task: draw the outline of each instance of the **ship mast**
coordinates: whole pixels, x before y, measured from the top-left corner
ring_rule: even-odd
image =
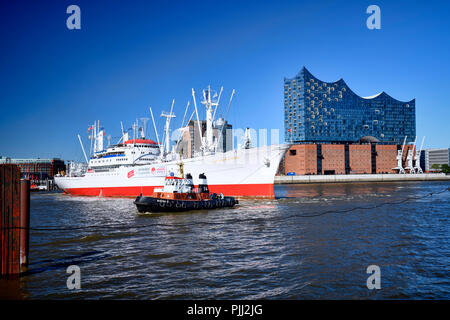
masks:
[[[205,147],[206,151],[212,151],[213,145],[213,106],[217,108],[219,100],[213,101],[211,95],[211,89],[209,85],[207,89],[208,90],[203,90],[203,96],[204,100],[200,102],[205,105],[206,111],[206,142]]]
[[[162,112],[161,117],[165,117],[166,118],[165,131],[165,145],[166,153],[168,154],[170,151],[170,135],[169,137],[170,122],[171,118],[175,118],[176,116],[172,113],[174,104],[174,100],[173,98],[171,109],[169,114]]]

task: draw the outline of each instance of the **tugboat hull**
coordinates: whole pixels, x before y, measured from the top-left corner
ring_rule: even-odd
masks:
[[[163,199],[159,198],[142,196],[138,196],[134,202],[139,212],[143,213],[146,212],[179,212],[192,210],[211,209],[230,207],[234,207],[235,204],[238,204],[238,200],[233,197],[225,197],[222,199],[211,199],[199,201],[187,200],[183,200]]]

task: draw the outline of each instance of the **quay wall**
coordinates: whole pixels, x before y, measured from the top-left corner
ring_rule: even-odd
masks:
[[[430,174],[361,174],[339,175],[306,175],[284,176],[275,176],[275,184],[298,184],[321,183],[332,183],[355,182],[393,182],[416,181],[450,181],[450,175],[432,173]]]

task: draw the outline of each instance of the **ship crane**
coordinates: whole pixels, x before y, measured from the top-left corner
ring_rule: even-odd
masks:
[[[407,160],[407,167],[404,169],[409,170],[410,175],[415,173],[415,170],[413,164],[413,156],[416,143],[417,137],[416,137],[413,144],[413,148],[409,150],[408,149]]]
[[[401,151],[400,149],[399,151],[398,149],[396,160],[397,158],[397,167],[393,168],[393,170],[398,170],[400,174],[404,174],[405,172],[404,167],[403,169],[402,161],[404,149],[406,142],[407,136],[405,136]]]
[[[417,150],[417,147],[415,151],[414,164],[414,169],[415,173],[420,174],[424,173],[420,165],[420,158],[424,142],[425,136],[424,136],[422,140],[420,150]]]

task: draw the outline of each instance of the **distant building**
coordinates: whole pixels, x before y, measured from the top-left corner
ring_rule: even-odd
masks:
[[[297,143],[308,142],[324,142],[353,143],[364,137],[370,137],[383,144],[402,144],[405,136],[407,136],[407,143],[414,141],[416,134],[415,109],[415,99],[405,102],[394,99],[384,92],[370,97],[361,97],[354,93],[342,79],[335,82],[324,82],[313,76],[304,66],[294,78],[284,78],[284,99],[285,141]]]
[[[180,147],[184,158],[191,158],[201,150],[202,143],[199,131],[199,125],[197,120],[191,120],[187,126],[188,130],[183,131]],[[217,144],[217,152],[225,152],[233,149],[232,125],[220,118],[213,123],[213,142]],[[203,139],[206,135],[206,120],[200,120],[200,126]]]
[[[433,165],[437,164],[440,167],[444,164],[450,165],[450,148],[439,148],[437,149],[427,149],[422,151],[422,157],[424,165],[426,171],[437,171],[440,169],[432,169]]]
[[[48,178],[51,179],[55,175],[62,171],[66,171],[66,167],[63,160],[57,158],[49,159],[14,159],[6,157],[0,157],[0,164],[10,163],[18,165],[20,169],[22,178],[26,178],[38,180],[44,180]]]

